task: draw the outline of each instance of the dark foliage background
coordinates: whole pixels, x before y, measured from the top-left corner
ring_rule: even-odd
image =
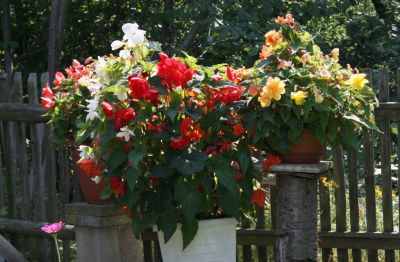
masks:
[[[125,22],[137,22],[148,34],[148,38],[162,43],[164,49],[171,55],[183,49],[196,56],[200,56],[200,62],[207,65],[224,62],[240,65],[250,66],[257,56],[260,47],[264,40],[263,34],[274,26],[273,18],[290,11],[306,29],[318,36],[317,41],[327,53],[334,47],[339,47],[341,51],[341,61],[359,67],[380,67],[385,65],[393,69],[399,64],[400,38],[398,34],[400,4],[399,0],[275,0],[225,0],[221,1],[211,0],[151,0],[107,0],[68,0],[65,25],[62,37],[61,62],[60,68],[64,68],[75,58],[82,61],[87,57],[111,53],[110,44],[112,40],[119,39],[122,35],[120,28]],[[11,43],[2,42],[2,54],[6,45],[11,45],[13,49],[14,71],[21,71],[25,73],[47,71],[48,34],[51,0],[11,0],[10,4],[11,22]],[[0,69],[4,71],[4,57]]]

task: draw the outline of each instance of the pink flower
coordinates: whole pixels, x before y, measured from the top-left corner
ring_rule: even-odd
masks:
[[[62,72],[56,72],[54,81],[53,82],[55,86],[57,86],[61,84],[65,79],[65,77]]]
[[[57,234],[62,228],[65,224],[65,223],[61,221],[56,223],[50,224],[48,224],[41,227],[41,230],[49,234]]]
[[[55,104],[54,94],[52,90],[48,84],[47,84],[43,87],[42,92],[41,102],[44,109],[48,110],[53,108]]]

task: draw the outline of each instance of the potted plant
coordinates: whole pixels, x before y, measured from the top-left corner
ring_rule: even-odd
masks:
[[[87,146],[93,142],[91,138],[87,136],[81,136],[78,132],[81,126],[85,123],[86,119],[92,117],[87,114],[91,101],[89,100],[92,96],[91,93],[94,92],[93,86],[85,85],[83,80],[91,78],[95,69],[99,66],[99,61],[94,62],[93,58],[88,58],[83,65],[78,60],[73,60],[72,65],[65,69],[65,74],[61,72],[56,72],[52,89],[48,83],[43,87],[41,100],[43,108],[49,111],[47,113],[51,118],[50,123],[53,123],[53,130],[51,135],[51,139],[54,144],[65,144],[71,148],[72,159],[78,163],[75,168],[84,197],[87,202],[94,204],[99,204],[110,203],[110,201],[100,200],[100,195],[105,185],[104,181],[97,183],[93,183],[86,173],[88,161],[78,162],[81,156],[87,156],[89,152],[87,152]],[[101,172],[101,167],[95,168],[92,172]],[[85,145],[78,146],[82,143]],[[74,140],[78,137],[78,141]]]
[[[112,43],[113,49],[121,49],[118,56],[103,57],[100,68],[96,67],[87,79],[78,81],[82,87],[87,82],[96,82],[98,87],[87,100],[84,122],[77,133],[76,142],[89,137],[95,142],[84,148],[80,162],[85,164],[85,169],[93,180],[105,179],[110,182],[101,196],[112,198],[118,207],[125,209],[132,219],[133,229],[137,236],[149,227],[159,231],[159,240],[164,261],[176,261],[176,256],[184,256],[186,261],[205,261],[210,257],[225,257],[225,261],[233,261],[236,255],[235,228],[242,215],[251,214],[254,203],[262,206],[265,200],[265,191],[259,188],[256,179],[259,175],[251,160],[252,148],[246,139],[248,132],[243,126],[243,119],[236,112],[243,94],[242,80],[251,77],[246,69],[233,70],[225,65],[218,65],[210,68],[197,65],[196,59],[186,54],[182,57],[170,57],[159,50],[159,46],[145,39],[136,24],[126,24],[123,28],[125,35],[122,41],[117,40]],[[101,168],[99,173],[96,166]]]
[[[283,162],[308,163],[319,162],[327,144],[334,146],[343,144],[348,147],[356,147],[359,134],[373,130],[378,130],[374,121],[374,109],[378,104],[375,93],[367,84],[366,74],[359,73],[357,69],[353,69],[349,65],[344,68],[339,63],[339,49],[335,48],[328,54],[324,54],[314,42],[311,34],[303,30],[289,13],[284,17],[279,17],[275,19],[278,28],[265,33],[265,43],[262,47],[259,58],[252,69],[252,78],[247,84],[246,92],[248,99],[248,106],[241,111],[245,122],[245,127],[253,132],[253,136],[249,142],[253,144],[259,149],[280,154]]]

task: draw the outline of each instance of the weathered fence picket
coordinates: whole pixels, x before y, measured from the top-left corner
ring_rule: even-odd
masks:
[[[400,157],[396,163],[391,163],[391,147],[397,146],[396,154],[400,155],[400,134],[391,133],[393,127],[400,128],[400,68],[397,72],[396,102],[391,102],[389,94],[389,74],[387,69],[376,70],[366,69],[370,83],[379,93],[380,107],[376,113],[376,118],[382,131],[381,135],[374,137],[363,137],[359,149],[348,152],[340,148],[333,149],[334,170],[319,182],[319,220],[320,230],[318,239],[321,249],[320,260],[325,261],[378,261],[378,250],[385,250],[385,261],[394,261],[399,258],[400,233],[394,231],[400,221],[393,218],[399,212],[392,209],[395,202],[400,209],[400,185],[392,183],[392,175],[391,164],[400,166]],[[51,261],[55,251],[50,252],[52,246],[38,228],[41,222],[51,222],[61,219],[65,216],[63,204],[82,200],[81,195],[74,172],[69,149],[52,147],[49,137],[52,127],[45,124],[48,119],[40,105],[39,94],[41,87],[48,82],[49,77],[47,73],[39,75],[30,73],[25,87],[21,73],[14,73],[11,90],[7,90],[5,75],[0,76],[0,208],[7,211],[7,217],[13,220],[0,218],[0,233],[32,237],[28,238],[13,238],[12,243],[19,249],[24,250],[18,243],[32,243],[35,248],[35,261]],[[275,242],[284,236],[274,230],[276,221],[276,189],[273,183],[265,185],[269,195],[270,210],[257,209],[257,220],[253,226],[246,220],[237,232],[238,248],[238,261],[273,261],[274,254],[280,250],[274,250]],[[145,261],[161,261],[160,253],[156,236],[150,232],[143,235],[143,244]],[[67,235],[62,234],[64,261],[71,261],[73,254],[70,247],[74,237],[73,228],[67,228]],[[380,215],[377,210],[382,200],[382,215],[383,219],[382,223],[377,219]],[[397,168],[397,177],[400,182],[400,168]],[[381,186],[382,198],[376,194]],[[360,222],[366,220],[366,227]],[[378,151],[374,148],[377,141]],[[361,212],[365,205],[365,214]],[[394,191],[399,197],[394,198]],[[375,232],[382,228],[382,232]],[[365,197],[365,202],[360,200]]]

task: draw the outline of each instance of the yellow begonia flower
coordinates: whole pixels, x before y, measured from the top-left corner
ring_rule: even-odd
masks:
[[[267,80],[266,86],[264,86],[261,93],[260,92],[260,96],[258,99],[261,105],[261,107],[267,107],[271,105],[272,99],[277,100],[277,101],[281,99],[281,95],[285,93],[285,83],[278,77],[274,77],[276,78],[269,77]]]
[[[303,91],[298,91],[296,92],[291,92],[291,99],[295,101],[295,104],[301,106],[299,105],[303,105],[307,96],[307,93]]]
[[[314,93],[315,102],[319,104],[323,102],[324,98],[321,91],[320,90],[316,90]]]
[[[327,70],[323,69],[325,70],[321,70],[319,73],[322,79],[327,80],[329,80],[331,76],[331,73]]]
[[[354,74],[350,76],[350,80],[349,78],[345,83],[346,84],[353,88],[359,90],[357,91],[361,91],[364,87],[366,83],[370,83],[369,82],[366,78],[365,80],[366,74],[360,73],[362,74]]]
[[[285,83],[278,77],[274,77],[276,78],[269,77],[267,80],[266,86],[264,87],[262,91],[261,96],[266,96],[271,99],[277,100],[278,102],[281,98],[281,95],[285,93]]]
[[[269,107],[272,101],[270,98],[263,96],[265,97],[260,96],[259,98],[258,96],[258,100],[260,103],[261,107]]]
[[[334,48],[331,52],[333,60],[336,62],[340,61],[339,60],[339,48]]]
[[[279,43],[281,42],[283,38],[281,34],[280,33],[275,31],[276,30],[271,30],[265,34],[265,39],[266,45],[274,47]]]

